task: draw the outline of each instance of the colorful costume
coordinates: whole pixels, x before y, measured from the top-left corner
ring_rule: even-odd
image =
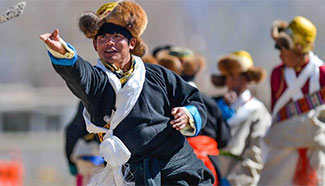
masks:
[[[286,44],[288,48],[294,50],[296,41],[295,38],[300,37],[303,50],[308,56],[309,61],[298,69],[290,68],[282,64],[273,69],[271,77],[273,124],[266,136],[265,140],[270,147],[270,151],[261,175],[261,179],[258,185],[325,185],[325,155],[324,151],[325,147],[325,110],[324,106],[325,100],[325,90],[320,91],[325,85],[325,67],[323,62],[311,52],[312,47],[316,34],[316,27],[308,20],[302,17],[297,17],[288,25],[287,23],[276,21],[272,29],[272,36],[278,45]],[[304,32],[304,37],[300,34]]]
[[[137,45],[131,52],[132,56],[130,73],[122,76],[107,63],[102,62],[99,58],[96,68],[78,56],[75,49],[71,45],[67,46],[61,41],[69,52],[68,57],[59,58],[50,50],[50,58],[55,69],[66,82],[69,88],[82,102],[85,108],[84,117],[88,131],[94,133],[104,133],[100,147],[100,153],[107,163],[104,174],[94,175],[92,185],[123,185],[127,183],[119,176],[122,164],[129,164],[136,185],[211,185],[213,181],[213,175],[195,155],[192,149],[183,135],[197,135],[206,121],[206,110],[202,102],[199,91],[186,83],[180,77],[168,70],[157,65],[144,64],[139,56],[143,55],[142,41],[139,37],[144,30],[147,22],[146,14],[141,7],[132,1],[120,1],[115,3],[109,3],[102,6],[95,15],[91,13],[87,13],[80,18],[81,29],[88,38],[95,38],[98,30],[91,28],[97,28],[106,23],[111,23],[129,29],[133,37],[137,38]],[[187,127],[180,132],[171,127],[169,123],[173,117],[171,113],[173,107],[184,106],[191,117],[193,125]],[[99,18],[98,27],[89,27],[88,21],[95,17],[94,22]]]
[[[218,99],[218,105],[222,112],[224,118],[226,118],[231,131],[231,138],[226,147],[222,149],[222,152],[219,156],[221,166],[222,176],[226,178],[231,185],[256,185],[259,179],[261,171],[263,167],[263,149],[264,151],[262,140],[271,123],[271,116],[264,104],[252,95],[250,91],[246,88],[230,106],[222,99]],[[222,76],[213,75],[212,79],[216,86],[225,85],[225,79],[229,76],[234,76],[237,74],[244,74],[250,83],[252,81],[258,82],[262,81],[265,73],[263,69],[253,66],[253,60],[247,51],[238,51],[222,57],[218,62],[218,68],[220,71]]]

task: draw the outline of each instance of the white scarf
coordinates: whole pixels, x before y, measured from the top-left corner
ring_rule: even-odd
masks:
[[[112,185],[121,186],[126,184],[122,174],[121,169],[122,165],[126,163],[130,157],[131,153],[121,140],[117,137],[113,135],[113,131],[119,124],[130,112],[134,106],[139,97],[142,90],[145,79],[145,68],[141,58],[136,56],[132,56],[135,60],[134,71],[124,86],[122,87],[121,83],[114,73],[107,69],[99,59],[97,66],[106,73],[110,83],[115,91],[116,101],[116,111],[112,113],[111,117],[104,117],[105,122],[110,122],[110,129],[99,127],[91,123],[89,114],[85,108],[83,114],[85,120],[87,129],[89,133],[106,133],[104,137],[104,141],[100,145],[100,155],[103,156],[107,163],[107,166],[101,171],[95,174],[91,179],[89,185],[93,186],[102,185]]]
[[[295,101],[303,97],[303,92],[302,94],[301,88],[305,85],[306,81],[310,78],[309,87],[309,93],[312,93],[319,90],[320,89],[319,74],[319,67],[324,64],[317,56],[312,53],[314,52],[309,52],[309,62],[304,68],[297,78],[296,74],[293,68],[292,68],[285,67],[285,69],[284,74],[286,83],[288,87],[282,95],[277,101],[274,106],[273,112],[272,114],[273,118],[274,118],[280,109],[287,103],[292,99]]]
[[[259,101],[254,97],[253,96],[249,90],[248,89],[244,91],[235,102],[231,104],[231,108],[235,110],[235,115],[228,119],[227,122],[231,128],[236,126],[247,120],[255,110],[261,107],[261,105]]]

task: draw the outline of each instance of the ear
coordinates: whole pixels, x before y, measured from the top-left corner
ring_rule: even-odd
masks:
[[[137,38],[131,38],[129,44],[129,49],[132,50],[133,50],[136,45],[137,40],[135,39]]]
[[[97,51],[97,39],[93,39],[93,46],[96,51]]]

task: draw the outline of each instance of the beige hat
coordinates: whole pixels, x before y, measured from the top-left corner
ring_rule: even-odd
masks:
[[[211,79],[214,85],[219,86],[224,86],[225,84],[225,76],[230,75],[230,76],[236,74],[247,73],[248,77],[248,81],[258,83],[264,80],[266,76],[266,72],[263,68],[254,66],[252,57],[251,56],[248,52],[243,50],[238,50],[240,51],[233,52],[220,58],[217,63],[217,67],[222,75],[215,75],[215,74],[211,76]]]

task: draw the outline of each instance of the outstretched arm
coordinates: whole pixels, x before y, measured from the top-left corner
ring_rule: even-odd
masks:
[[[51,33],[47,33],[40,35],[40,39],[46,44],[48,48],[63,55],[65,55],[67,51],[66,50],[60,41],[60,39],[62,40],[59,35],[59,31],[60,30],[56,29]]]
[[[82,59],[77,53],[73,46],[66,42],[60,37],[58,28],[51,33],[47,33],[40,35],[40,39],[45,43],[48,50],[48,53],[55,71],[64,79],[68,87],[74,95],[81,99],[87,110],[91,113],[91,106],[93,98],[98,94],[98,91],[102,91],[105,84],[105,78],[102,77],[106,75],[100,72],[100,70],[94,67],[88,62]]]

